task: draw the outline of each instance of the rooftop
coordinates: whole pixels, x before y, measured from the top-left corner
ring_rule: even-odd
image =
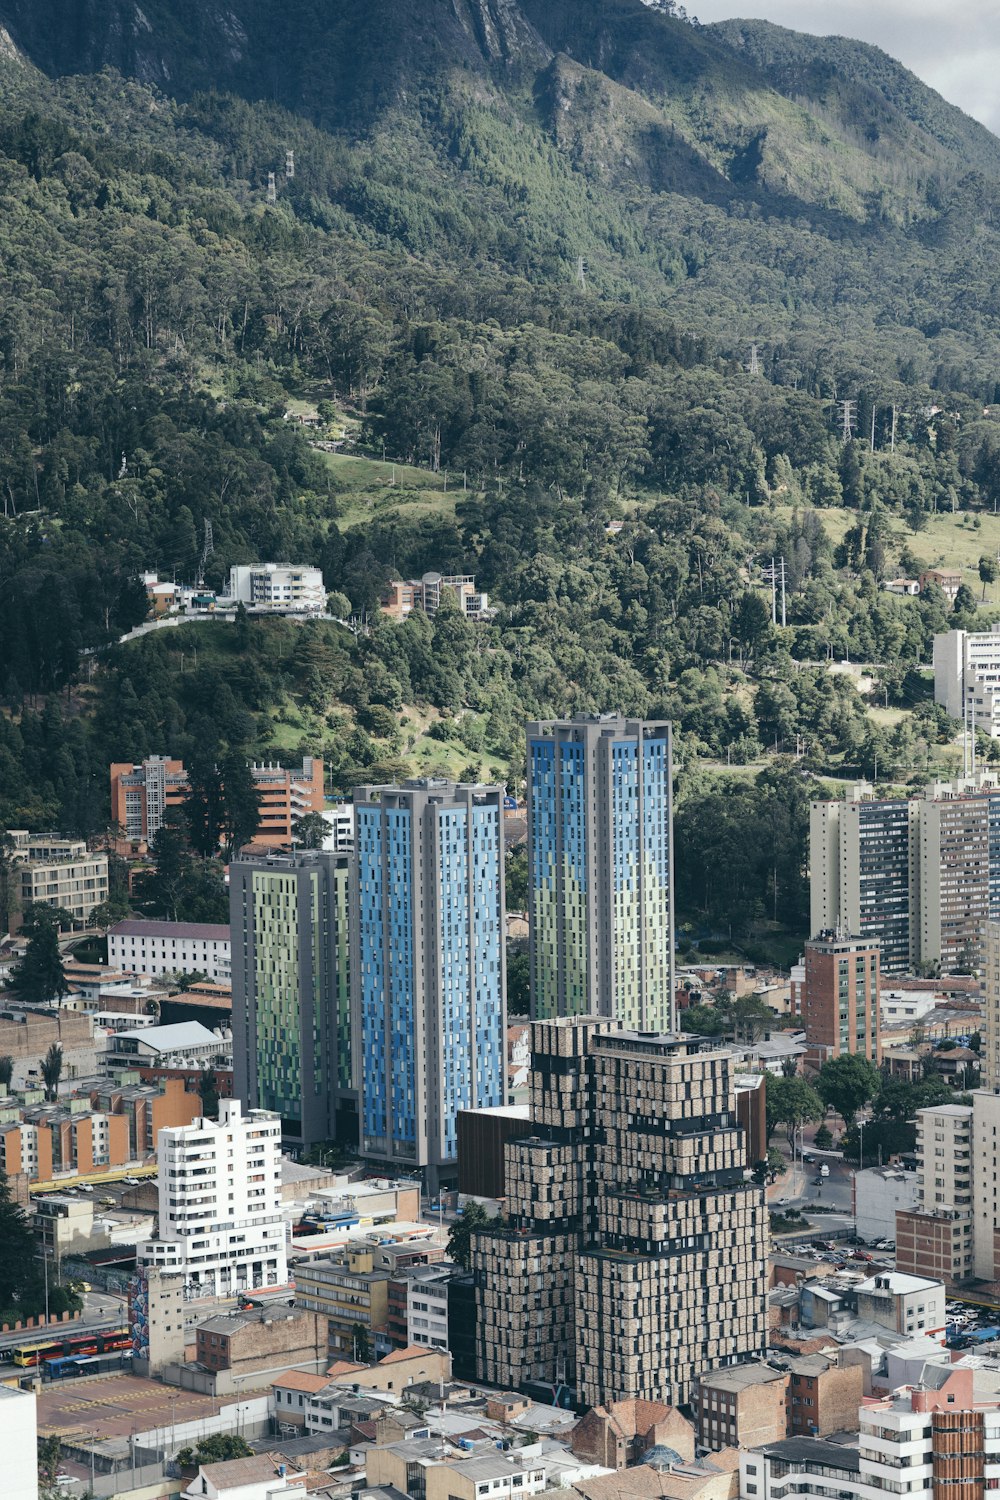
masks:
[[[125,919],[112,925],[108,930],[108,936],[189,939],[230,943],[230,929],[228,924],[214,924],[135,919]]]
[[[156,1053],[166,1053],[185,1048],[221,1044],[222,1039],[199,1022],[191,1021],[156,1027],[151,1027],[117,1034],[122,1037],[136,1040]]]
[[[793,1465],[819,1464],[857,1474],[860,1468],[860,1456],[857,1449],[849,1448],[817,1438],[799,1437],[764,1445],[754,1451]]]
[[[894,1294],[903,1294],[911,1292],[924,1292],[939,1287],[943,1290],[943,1283],[938,1280],[920,1277],[894,1272],[880,1272],[861,1283],[857,1288],[859,1292],[873,1292],[884,1289]]]
[[[754,1362],[743,1365],[721,1369],[705,1374],[699,1382],[702,1387],[733,1392],[738,1392],[758,1384],[768,1383],[786,1380],[786,1372],[761,1363]]]

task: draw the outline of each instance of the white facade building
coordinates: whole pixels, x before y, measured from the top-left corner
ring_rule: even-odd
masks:
[[[896,1210],[908,1211],[917,1207],[919,1199],[919,1186],[916,1172],[893,1168],[869,1168],[854,1174],[855,1214],[858,1234],[869,1243],[881,1238],[896,1239]]]
[[[455,1269],[450,1265],[446,1267],[430,1266],[414,1268],[407,1273],[407,1337],[409,1345],[448,1348],[448,1286]]]
[[[2,1488],[3,1500],[39,1500],[38,1473],[36,1398],[33,1393],[0,1385],[0,1453],[2,1453],[4,1474]]]
[[[960,720],[971,714],[977,727],[994,737],[1000,736],[1000,620],[986,632],[954,630],[935,636],[933,649],[934,691],[935,702],[943,705],[951,716]]]
[[[231,976],[231,950],[230,927],[226,924],[186,923],[127,919],[108,928],[108,964],[131,974],[158,975],[169,973],[200,973],[213,982],[229,983]]]
[[[972,1370],[925,1367],[922,1386],[905,1388],[882,1400],[869,1402],[859,1410],[859,1443],[857,1448],[813,1438],[794,1438],[740,1452],[740,1500],[813,1500],[817,1496],[835,1497],[839,1500],[876,1500],[905,1494],[908,1500],[936,1500],[940,1496],[980,1496],[1000,1488],[1000,1407],[975,1403]]]
[[[349,852],[353,850],[355,837],[355,820],[353,803],[343,803],[331,808],[323,810],[320,815],[330,827],[330,833],[323,839],[322,850],[330,852]]]
[[[251,610],[275,613],[323,613],[327,606],[327,594],[321,570],[313,567],[263,563],[247,566],[233,566],[230,572],[228,594],[231,599]]]
[[[160,1130],[157,1146],[159,1178],[159,1236],[138,1246],[138,1262],[184,1275],[188,1286],[197,1287],[200,1295],[228,1295],[240,1290],[285,1285],[287,1277],[285,1226],[281,1215],[280,1118],[264,1111],[251,1111],[244,1118],[238,1100],[221,1100],[218,1122],[202,1118],[188,1126]]]

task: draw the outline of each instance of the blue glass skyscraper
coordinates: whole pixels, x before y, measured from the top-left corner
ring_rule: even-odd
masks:
[[[671,725],[606,716],[529,724],[527,729],[529,912],[532,1015],[537,1019],[589,1014],[611,1017],[630,1029],[660,1031],[673,1029],[674,956]]]
[[[459,1109],[496,1106],[506,1102],[504,889],[503,878],[503,789],[423,780],[396,787],[361,787],[355,791],[356,863],[352,915],[352,997],[360,1054],[356,1060],[361,1099],[361,1147],[364,1155],[426,1171],[431,1187],[456,1159],[456,1117]]]

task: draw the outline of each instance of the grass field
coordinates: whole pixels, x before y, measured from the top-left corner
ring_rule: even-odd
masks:
[[[439,515],[453,516],[456,500],[463,494],[461,473],[454,486],[443,473],[346,454],[320,452],[321,457],[333,473],[338,487],[339,513],[336,522],[343,529],[404,512],[408,516]]]
[[[927,567],[944,566],[961,568],[969,585],[979,597],[982,592],[977,570],[979,558],[985,554],[1000,555],[1000,515],[984,514],[974,517],[965,512],[943,513],[932,516],[923,530],[914,533],[901,516],[893,515],[890,520],[890,538],[897,549],[905,545],[922,564]],[[828,535],[836,546],[858,517],[856,512],[844,509],[822,509],[817,512]],[[999,584],[987,589],[987,604],[997,601]],[[792,506],[778,506],[775,511],[786,519],[792,515]]]

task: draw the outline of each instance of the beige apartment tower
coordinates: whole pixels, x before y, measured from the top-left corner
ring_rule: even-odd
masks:
[[[731,1054],[700,1038],[618,1030],[609,1022],[583,1016],[533,1023],[531,1109],[536,1134],[506,1147],[508,1228],[473,1237],[477,1306],[477,1375],[503,1388],[565,1392],[587,1407],[635,1397],[679,1405],[690,1399],[700,1373],[761,1355],[766,1343],[767,1221],[763,1190],[745,1180],[745,1135],[737,1120]]]

